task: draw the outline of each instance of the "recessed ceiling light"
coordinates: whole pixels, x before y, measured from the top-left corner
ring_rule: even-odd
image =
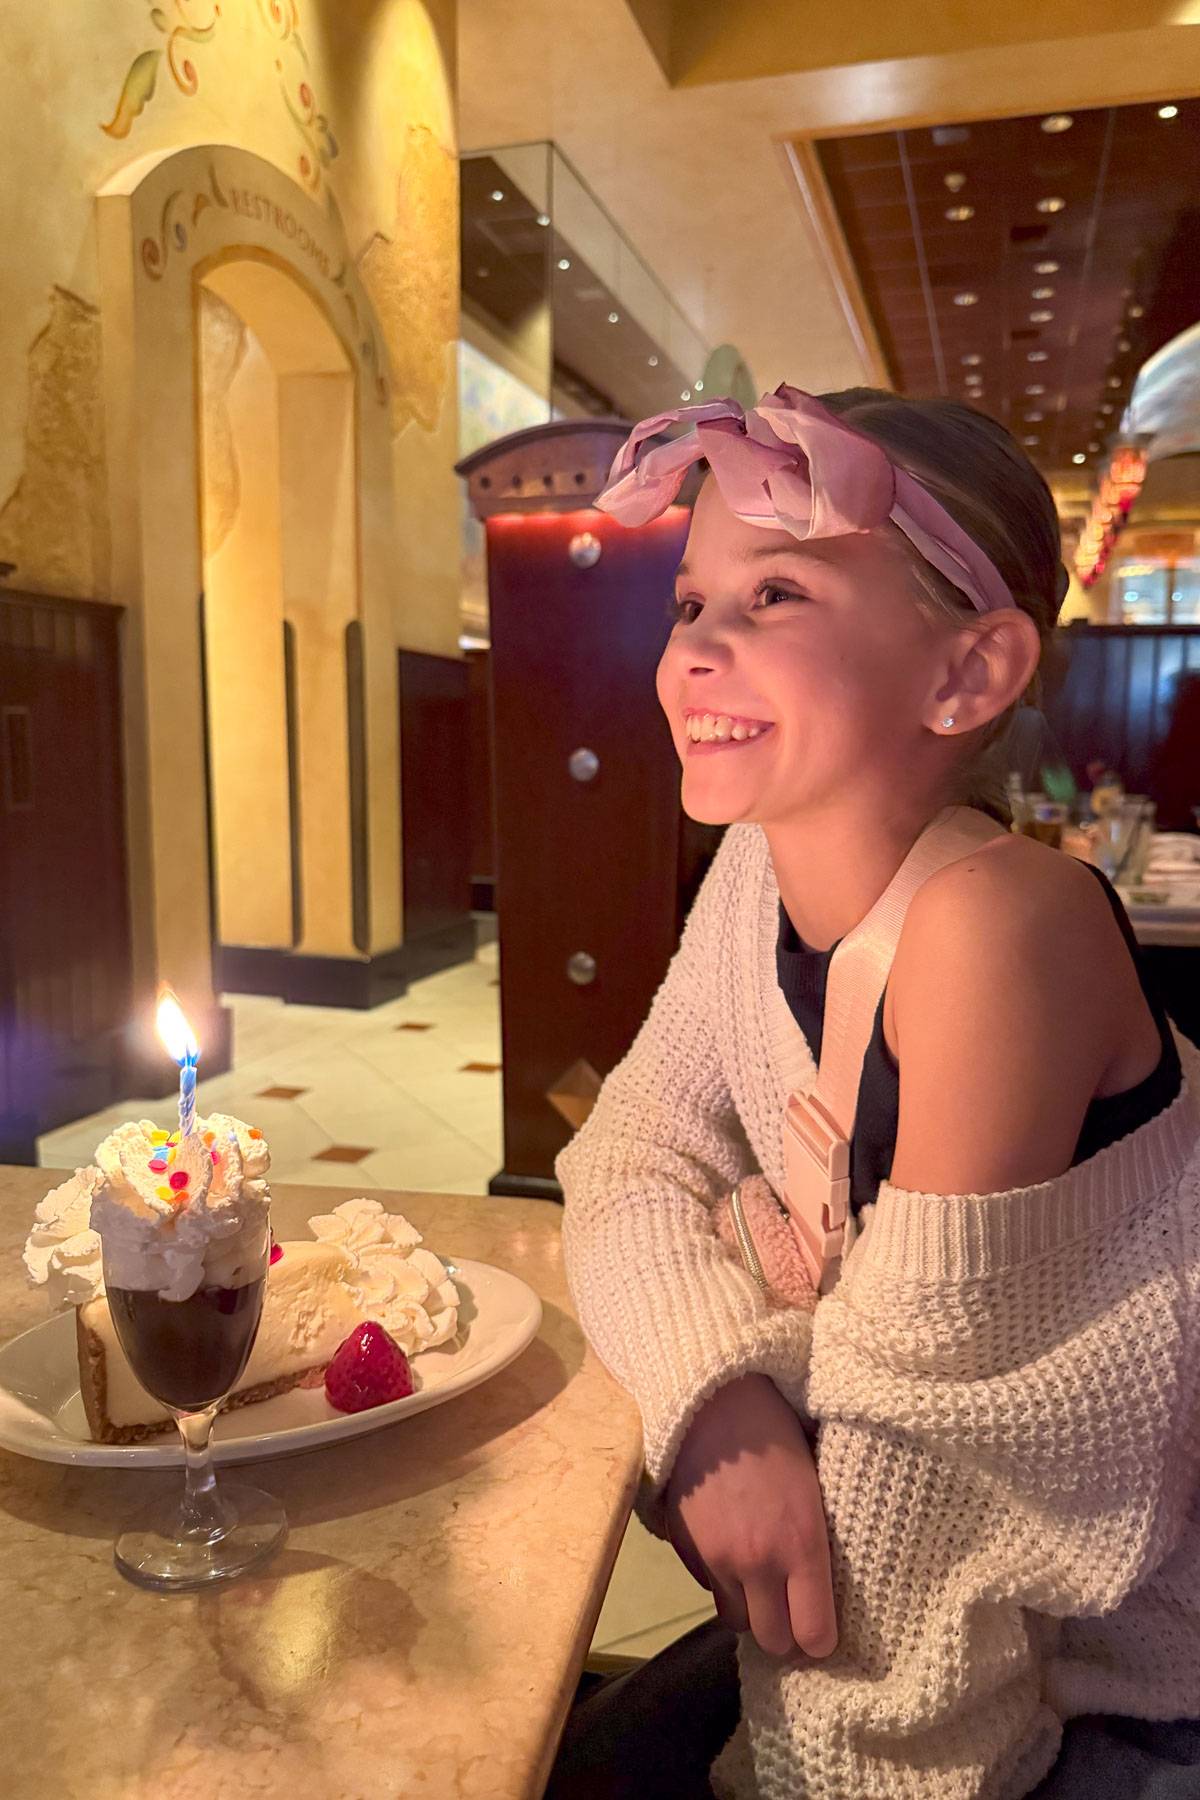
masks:
[[[563,257],[558,260],[557,266],[560,271],[568,271],[571,267],[571,263],[569,258]]]
[[[703,391],[704,385],[703,380],[697,380],[694,384],[694,391],[698,392]]]
[[[1121,338],[1117,340],[1117,349],[1121,354],[1129,351],[1131,347],[1130,340],[1126,338]]]
[[[1072,457],[1073,464],[1082,464],[1086,461],[1086,457],[1085,453],[1075,453]]]
[[[1027,396],[1040,396],[1045,393],[1045,389],[1044,385],[1038,384],[1032,384],[1025,387],[1024,391]]]
[[[1031,297],[1036,300],[1046,300],[1052,298],[1055,293],[1055,288],[1048,286],[1041,286],[1031,290]]]
[[[1167,120],[1175,118],[1178,113],[1178,107],[1172,104],[1160,106],[1157,110],[1157,115],[1160,119]]]
[[[1039,423],[1043,421],[1045,415],[1040,411],[1032,411],[1024,414],[1025,422],[1030,423]]]
[[[1101,445],[1099,441],[1090,441],[1087,446],[1088,453],[1096,453],[1101,449]]]
[[[1041,120],[1041,129],[1048,134],[1058,134],[1070,129],[1074,123],[1073,116],[1063,113],[1049,115]]]
[[[1040,439],[1035,435],[1023,437],[1023,444],[1028,447],[1034,447],[1038,445]]]
[[[648,358],[648,366],[652,367],[657,367],[659,364],[659,359],[657,355],[650,355]]]
[[[1046,260],[1035,264],[1035,272],[1042,275],[1048,275],[1057,273],[1060,269],[1060,265],[1057,261],[1051,260]]]
[[[541,227],[548,227],[550,224],[550,215],[543,213],[537,214],[537,224]]]
[[[944,184],[951,193],[958,193],[965,186],[967,178],[963,172],[947,172],[943,177]]]
[[[1138,304],[1128,307],[1128,314],[1130,318],[1137,319],[1141,318],[1144,314],[1144,307]]]
[[[1115,409],[1114,405],[1110,402],[1106,402],[1101,404],[1098,410],[1103,415],[1110,415]]]
[[[1111,389],[1120,389],[1123,384],[1121,377],[1117,376],[1112,376],[1107,379],[1107,386]]]
[[[1030,322],[1039,324],[1051,322],[1054,317],[1054,312],[1047,310],[1035,310],[1030,312],[1029,316]]]
[[[1048,352],[1039,350],[1035,350],[1027,353],[1027,360],[1030,362],[1039,363],[1048,360]]]
[[[1066,202],[1061,196],[1050,196],[1037,200],[1035,209],[1044,214],[1055,214],[1064,210]]]
[[[493,202],[502,202],[505,197],[504,190],[497,189],[492,191],[490,197]]]
[[[689,401],[691,397],[691,389],[686,389],[681,392],[681,400],[685,401]]]
[[[946,209],[945,214],[946,219],[953,222],[966,222],[975,216],[975,210],[971,205],[961,204]]]
[[[954,304],[961,306],[969,306],[978,302],[978,295],[971,291],[964,291],[956,294],[953,297]]]
[[[982,363],[982,356],[977,353],[969,353],[962,356],[961,361],[964,366],[974,367]]]
[[[608,322],[611,324],[615,324],[619,322],[619,313],[615,311],[611,311],[608,315]]]

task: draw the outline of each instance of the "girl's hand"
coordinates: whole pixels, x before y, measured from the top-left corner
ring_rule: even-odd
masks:
[[[828,1656],[837,1645],[837,1633],[827,1529],[816,1466],[803,1425],[768,1377],[752,1373],[721,1388],[698,1413],[684,1440],[666,1494],[666,1516],[669,1539],[694,1578],[713,1592],[720,1620],[737,1632],[751,1631],[764,1652],[783,1658],[799,1649],[814,1657]]]

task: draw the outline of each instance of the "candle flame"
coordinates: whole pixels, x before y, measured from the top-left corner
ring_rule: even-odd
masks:
[[[160,991],[156,1014],[156,1027],[161,1040],[173,1060],[182,1067],[186,1061],[196,1062],[199,1055],[199,1049],[191,1028],[174,992],[164,984]]]

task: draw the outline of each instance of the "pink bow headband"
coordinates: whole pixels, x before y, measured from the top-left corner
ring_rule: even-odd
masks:
[[[629,527],[657,518],[674,501],[692,464],[707,459],[726,503],[745,523],[783,528],[799,540],[867,531],[891,519],[926,561],[965,595],[980,612],[1014,605],[1011,595],[995,564],[915,477],[893,464],[882,446],[829,411],[811,395],[783,384],[748,411],[730,398],[672,409],[637,424],[613,461],[608,484],[593,504]],[[645,443],[671,423],[693,421],[694,432],[646,450]]]

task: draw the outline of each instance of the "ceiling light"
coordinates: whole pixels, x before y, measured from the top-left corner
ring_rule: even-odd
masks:
[[[958,193],[965,186],[967,177],[963,172],[948,172],[943,177],[944,184],[951,193]]]
[[[971,205],[961,204],[946,209],[945,216],[947,220],[954,222],[964,222],[974,217],[976,211]]]
[[[1047,116],[1041,122],[1041,129],[1048,134],[1059,134],[1071,128],[1074,122],[1072,115],[1060,113]]]
[[[648,366],[653,368],[658,366],[659,362],[659,359],[657,355],[652,355],[648,357]]]
[[[1057,261],[1051,260],[1046,260],[1035,264],[1035,272],[1042,275],[1048,275],[1057,273],[1060,269],[1060,265]]]
[[[543,213],[538,213],[536,223],[541,227],[548,227],[550,224],[550,215]]]
[[[1055,214],[1065,209],[1066,201],[1060,196],[1049,196],[1036,201],[1036,210],[1045,214]]]
[[[956,294],[953,297],[954,304],[961,306],[969,306],[978,302],[978,295],[971,291],[964,291]]]
[[[1035,435],[1023,437],[1023,444],[1028,447],[1034,447],[1038,445],[1040,439]]]
[[[1024,393],[1028,396],[1040,396],[1045,393],[1045,389],[1043,385],[1039,384],[1033,384],[1025,387]]]
[[[1039,423],[1043,421],[1045,415],[1040,411],[1031,411],[1024,415],[1025,423]]]
[[[615,324],[619,322],[619,313],[615,311],[611,311],[608,315],[608,322],[611,324]]]
[[[1178,113],[1178,107],[1172,104],[1160,106],[1157,110],[1157,115],[1160,119],[1167,120],[1175,118]]]
[[[1137,319],[1141,318],[1144,314],[1144,309],[1141,305],[1135,304],[1128,307],[1128,314],[1130,318]]]
[[[703,380],[697,380],[694,384],[694,391],[699,392],[703,391],[704,385]]]
[[[1039,324],[1052,322],[1054,316],[1054,312],[1047,310],[1036,310],[1030,312],[1029,316],[1030,322]]]
[[[1123,384],[1121,377],[1117,376],[1110,376],[1107,380],[1107,386],[1111,389],[1120,389]]]
[[[691,389],[686,389],[681,392],[681,400],[688,401],[691,399]]]
[[[1031,292],[1031,297],[1036,300],[1046,300],[1052,298],[1055,293],[1055,288],[1047,286],[1042,286],[1033,289]]]
[[[982,363],[982,356],[977,353],[970,353],[962,356],[961,361],[964,366],[970,367],[974,367]]]
[[[1101,445],[1099,441],[1090,441],[1087,446],[1088,453],[1096,453],[1101,449]]]
[[[1046,351],[1036,350],[1027,353],[1027,360],[1030,362],[1039,363],[1048,360],[1048,354]]]
[[[492,191],[490,197],[493,202],[502,202],[505,197],[504,190],[497,189]]]
[[[1072,462],[1077,465],[1082,464],[1086,461],[1086,455],[1083,453],[1075,453],[1072,457]]]
[[[1110,415],[1115,409],[1114,405],[1109,402],[1102,403],[1098,409],[1101,415]]]
[[[560,271],[566,271],[570,269],[571,263],[569,258],[563,257],[558,260],[557,266]]]
[[[1117,348],[1119,352],[1124,353],[1129,351],[1131,347],[1130,339],[1125,338],[1121,338],[1117,340]]]

